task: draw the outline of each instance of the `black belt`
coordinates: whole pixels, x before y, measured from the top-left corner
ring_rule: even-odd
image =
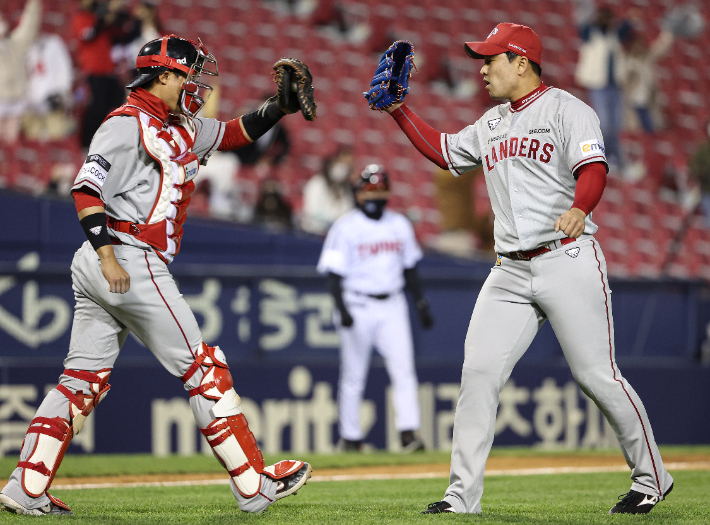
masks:
[[[532,250],[524,251],[519,251],[507,253],[499,253],[498,255],[508,258],[513,259],[529,261],[533,258],[573,242],[577,241],[577,239],[568,237],[555,241],[553,241],[547,245]],[[555,246],[557,242],[561,246]],[[553,244],[552,248],[548,247]]]
[[[387,293],[381,294],[370,294],[358,292],[355,292],[356,294],[365,296],[379,300],[384,300],[390,297],[390,294],[385,294]]]

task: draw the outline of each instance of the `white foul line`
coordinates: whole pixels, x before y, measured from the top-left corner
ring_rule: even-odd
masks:
[[[206,480],[189,480],[158,482],[104,483],[53,485],[53,490],[69,490],[115,488],[160,487],[221,485],[229,485],[229,479],[210,479]],[[485,476],[498,476],[545,475],[554,474],[628,472],[629,467],[621,466],[559,467],[502,470],[489,470],[485,472]],[[436,472],[422,472],[418,473],[368,474],[349,474],[325,476],[313,475],[309,482],[392,480],[446,478],[447,474]],[[710,470],[710,462],[677,462],[664,464],[668,470]]]

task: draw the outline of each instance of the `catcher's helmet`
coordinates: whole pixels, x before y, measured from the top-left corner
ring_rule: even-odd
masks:
[[[389,191],[390,188],[389,177],[383,166],[375,164],[369,164],[361,173],[361,175],[354,184],[354,191]]]
[[[214,57],[200,41],[192,41],[172,34],[147,43],[141,49],[136,60],[136,65],[139,75],[125,87],[132,89],[142,86],[165,71],[179,71],[187,75],[180,103],[183,113],[193,118],[206,102],[212,92],[212,87],[199,81],[202,74],[214,76],[218,75],[217,61]],[[213,69],[209,64],[214,64]]]

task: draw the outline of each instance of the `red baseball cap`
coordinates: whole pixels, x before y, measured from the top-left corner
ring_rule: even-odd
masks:
[[[510,51],[518,55],[524,56],[541,66],[542,44],[537,34],[527,26],[509,23],[500,23],[493,29],[484,42],[466,42],[464,46],[466,52],[471,58],[479,59],[489,56],[496,55]]]

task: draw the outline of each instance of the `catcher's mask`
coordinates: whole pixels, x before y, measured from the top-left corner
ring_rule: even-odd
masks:
[[[187,75],[180,98],[180,106],[182,113],[191,118],[195,117],[200,110],[208,100],[213,88],[209,85],[200,81],[202,75],[217,76],[218,72],[217,62],[215,58],[199,40],[197,42],[179,37],[172,34],[145,44],[141,49],[136,60],[136,65],[139,75],[126,87],[130,89],[142,86],[165,71],[179,71]],[[213,69],[209,64],[214,64]]]
[[[361,175],[355,183],[353,188],[355,192],[364,191],[389,191],[390,187],[389,177],[383,166],[375,164],[369,164],[361,173]]]

